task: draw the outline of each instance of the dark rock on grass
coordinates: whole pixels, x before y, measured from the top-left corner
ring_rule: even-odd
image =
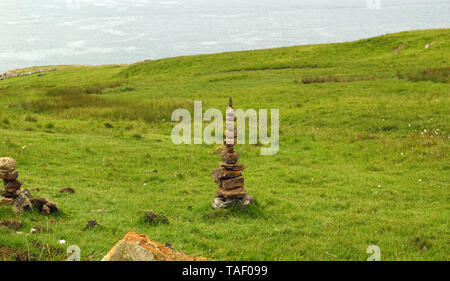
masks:
[[[169,224],[169,220],[165,216],[158,214],[155,213],[151,210],[147,210],[145,216],[145,221],[151,224]]]
[[[55,203],[50,201],[45,198],[38,198],[36,199],[32,199],[30,200],[33,207],[43,214],[47,215],[58,211],[58,209]]]
[[[100,225],[97,221],[93,220],[89,220],[87,224],[84,229],[85,230],[92,228],[95,228],[100,226]]]
[[[76,192],[75,191],[73,188],[69,187],[68,188],[64,188],[58,191],[61,193],[68,193],[72,194]]]
[[[21,229],[22,229],[23,226],[22,223],[16,221],[12,221],[2,220],[0,222],[0,226],[9,228],[14,230],[17,231]]]

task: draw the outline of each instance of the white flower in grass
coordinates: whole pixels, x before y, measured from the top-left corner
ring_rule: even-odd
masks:
[[[60,244],[64,244],[67,242],[64,240],[59,240],[58,243]]]

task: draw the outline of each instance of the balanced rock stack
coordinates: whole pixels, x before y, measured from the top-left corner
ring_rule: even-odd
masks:
[[[4,186],[4,190],[2,192],[2,197],[14,199],[19,196],[19,190],[22,184],[17,180],[18,176],[18,172],[16,169],[16,162],[13,158],[7,157],[2,157],[0,160],[0,178],[3,179]]]
[[[246,207],[254,201],[254,197],[246,193],[244,187],[244,179],[242,172],[245,168],[245,166],[237,163],[238,159],[238,154],[234,150],[234,146],[237,142],[237,137],[236,118],[232,104],[232,101],[230,97],[229,106],[226,112],[226,130],[224,143],[225,147],[221,155],[223,161],[216,170],[213,171],[212,175],[219,188],[212,204],[213,208],[227,208],[234,204],[242,207]]]

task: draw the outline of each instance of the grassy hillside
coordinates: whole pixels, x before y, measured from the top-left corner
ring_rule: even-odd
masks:
[[[49,217],[35,212],[16,215],[9,206],[0,205],[0,220],[15,220],[23,223],[22,234],[0,226],[0,259],[22,259],[57,260],[66,259],[66,246],[74,244],[80,246],[82,259],[99,260],[126,232],[134,231],[192,254],[223,260],[367,260],[367,246],[374,244],[380,247],[382,260],[449,260],[449,231],[450,175],[449,171],[450,77],[450,29],[405,32],[352,42],[171,58],[129,65],[85,66],[61,66],[41,77],[34,75],[0,80],[0,156],[15,157],[24,188],[41,190],[32,194],[55,201],[62,211]],[[204,109],[213,107],[225,110],[230,95],[237,108],[280,108],[280,150],[276,156],[261,156],[259,145],[239,145],[240,162],[246,165],[244,173],[247,191],[256,197],[259,204],[246,211],[210,209],[217,186],[209,174],[221,161],[217,145],[173,145],[170,138],[172,123],[168,121],[173,110],[180,107],[192,109],[194,100],[202,100]],[[143,219],[144,211],[149,209],[168,217],[170,225],[149,225]],[[89,219],[98,221],[100,228],[83,230]],[[33,226],[44,226],[44,231],[26,235]],[[73,187],[76,194],[60,194],[59,189]],[[67,245],[58,245],[60,239],[66,239]]]

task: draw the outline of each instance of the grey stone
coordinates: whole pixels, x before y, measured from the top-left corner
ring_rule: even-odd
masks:
[[[12,206],[13,208],[16,212],[31,211],[32,209],[31,199],[32,197],[30,193],[27,189],[23,189],[20,193],[18,197],[13,201]]]
[[[249,194],[245,194],[245,196],[241,198],[227,198],[215,196],[212,206],[215,209],[226,209],[234,205],[241,208],[246,208],[250,206],[251,204],[255,202],[255,198]]]

